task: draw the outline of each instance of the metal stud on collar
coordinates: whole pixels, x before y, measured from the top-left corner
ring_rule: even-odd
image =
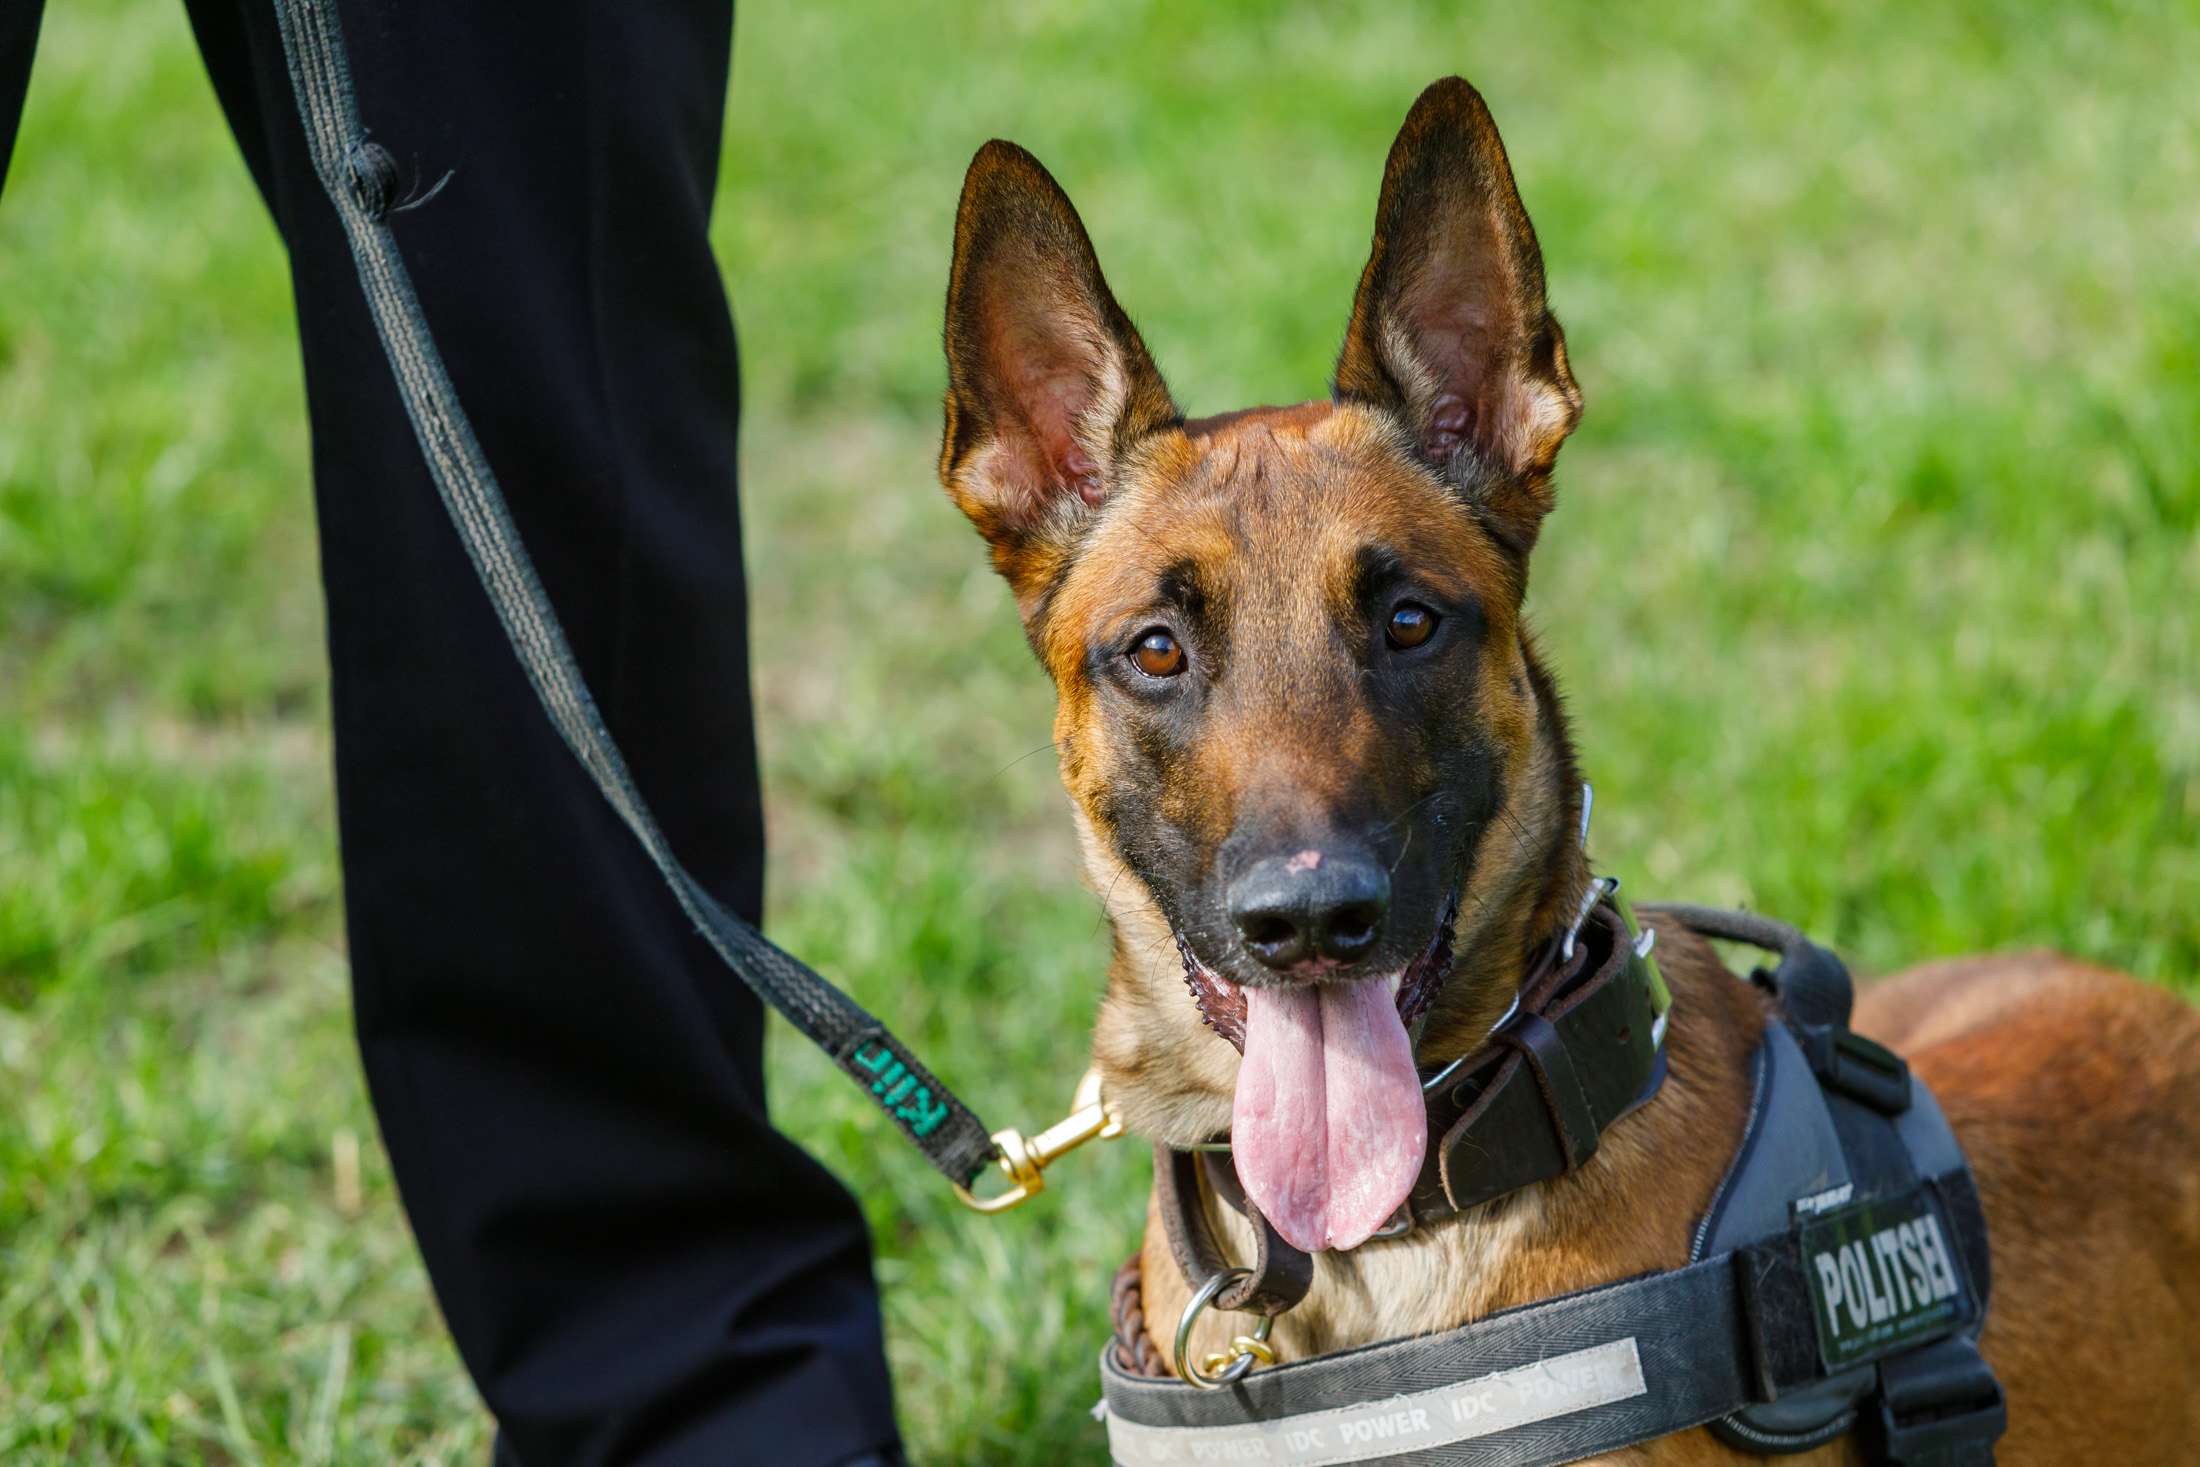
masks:
[[[1597,878],[1592,880],[1562,939],[1560,954],[1562,960],[1572,960],[1580,929],[1599,900],[1609,893],[1618,891],[1620,883],[1616,878]],[[1593,787],[1585,781],[1582,785],[1582,799],[1579,838],[1580,849],[1586,852],[1594,801]]]

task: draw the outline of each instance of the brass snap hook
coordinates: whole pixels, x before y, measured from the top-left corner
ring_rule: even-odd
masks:
[[[1027,1141],[1014,1127],[994,1133],[992,1139],[1000,1152],[997,1163],[1009,1182],[1007,1191],[983,1198],[958,1183],[954,1189],[959,1199],[977,1212],[990,1214],[1004,1212],[1038,1194],[1044,1187],[1043,1170],[1061,1156],[1095,1139],[1114,1139],[1125,1133],[1123,1123],[1104,1103],[1098,1071],[1088,1069],[1076,1090],[1070,1115]]]

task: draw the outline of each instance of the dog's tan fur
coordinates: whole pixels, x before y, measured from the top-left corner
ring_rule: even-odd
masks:
[[[974,162],[962,204],[946,334],[951,375],[942,479],[988,540],[1060,697],[1056,736],[1091,883],[1114,923],[1116,953],[1094,1047],[1108,1096],[1136,1132],[1184,1144],[1228,1129],[1239,1054],[1201,1020],[1176,945],[1179,934],[1213,964],[1231,960],[1211,914],[1220,852],[1262,822],[1356,821],[1391,838],[1400,885],[1397,943],[1421,945],[1458,875],[1457,960],[1418,1045],[1424,1065],[1470,1050],[1512,998],[1527,956],[1575,906],[1590,877],[1575,841],[1579,789],[1561,710],[1518,613],[1554,458],[1580,407],[1557,324],[1544,308],[1540,256],[1487,110],[1464,82],[1426,93],[1395,146],[1332,401],[1185,423],[1105,282],[1069,202],[1028,154],[996,142]],[[2003,1464],[2191,1461],[2200,1422],[2200,1015],[2174,996],[2060,957],[2037,955],[1933,964],[1864,991],[1856,1026],[1901,1050],[1936,1091],[1974,1166],[1994,1241],[1994,1297],[1982,1346],[2011,1398]],[[1456,1326],[1506,1307],[1685,1262],[1692,1231],[1738,1143],[1749,1101],[1749,1058],[1767,1017],[1761,998],[1686,931],[1661,925],[1659,950],[1673,994],[1670,1079],[1654,1103],[1615,1127],[1586,1167],[1401,1238],[1318,1255],[1313,1291],[1274,1331],[1286,1359]],[[1361,644],[1372,545],[1391,574],[1464,625],[1451,649],[1400,683],[1377,642]],[[1151,622],[1195,651],[1198,681],[1150,687],[1121,670],[1119,652]],[[1152,1224],[1143,1257],[1148,1319],[1173,1322],[1190,1292]],[[1698,1429],[1599,1460],[1683,1464],[1747,1459]],[[1242,1258],[1250,1241],[1236,1213],[1212,1206],[1212,1223]],[[1209,1318],[1194,1345],[1210,1351],[1248,1321]],[[1857,1460],[1846,1440],[1797,1461]]]

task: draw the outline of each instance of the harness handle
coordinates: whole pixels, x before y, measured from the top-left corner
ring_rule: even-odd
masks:
[[[1758,981],[1779,998],[1790,1015],[1802,1022],[1846,1030],[1853,1010],[1854,986],[1848,970],[1832,952],[1810,940],[1799,928],[1758,913],[1681,903],[1635,903],[1635,910],[1667,917],[1700,936],[1742,943],[1781,955],[1778,967],[1769,973],[1759,970]]]
[[[1775,970],[1756,969],[1752,980],[1773,994],[1822,1085],[1885,1115],[1899,1115],[1911,1106],[1913,1090],[1906,1060],[1849,1027],[1855,990],[1847,968],[1833,952],[1811,941],[1797,927],[1754,913],[1690,905],[1644,903],[1640,910],[1666,915],[1701,936],[1741,942],[1782,955]]]

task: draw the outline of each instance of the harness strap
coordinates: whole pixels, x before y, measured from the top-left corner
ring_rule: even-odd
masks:
[[[1225,1390],[1198,1391],[1155,1378],[1154,1351],[1123,1332],[1144,1325],[1134,1266],[1118,1276],[1117,1340],[1102,1359],[1105,1413],[1116,1463],[1253,1460],[1318,1467],[1365,1461],[1407,1467],[1552,1467],[1703,1424],[1724,1443],[1763,1455],[1807,1451],[1854,1430],[1872,1462],[1889,1467],[1990,1467],[2008,1416],[2002,1391],[1976,1347],[1992,1286],[1985,1218],[1975,1183],[1935,1098],[1898,1057],[1846,1030],[1852,989],[1844,966],[1790,928],[1742,914],[1717,914],[1722,935],[1781,950],[1780,970],[1755,978],[1784,1004],[1756,1052],[1753,1108],[1740,1147],[1696,1233],[1688,1266],[1521,1307],[1443,1335],[1392,1341],[1257,1370]],[[1580,946],[1600,956],[1533,972],[1505,1037],[1461,1065],[1465,1126],[1498,1087],[1526,1106],[1513,1134],[1541,1137],[1552,1172],[1580,1152],[1561,1094],[1569,1078],[1594,1114],[1601,1102],[1584,1056],[1633,1037],[1600,1003],[1620,1003],[1641,957],[1614,912]],[[1662,1076],[1660,1046],[1640,1103]],[[1798,993],[1809,1018],[1785,1006]]]
[[[1984,1465],[2007,1408],[1969,1337],[1985,1307],[1966,1259],[1933,1253],[1910,1274],[1890,1251],[1874,1256],[1872,1229],[1885,1222],[1925,1217],[1961,1236],[1957,1214],[1970,1184],[1960,1169],[1829,1217],[1809,1218],[1777,1237],[1699,1263],[1505,1311],[1451,1332],[1308,1358],[1254,1372],[1226,1391],[1197,1392],[1173,1381],[1152,1379],[1113,1342],[1102,1356],[1102,1376],[1111,1454],[1120,1467],[1166,1462],[1256,1461],[1302,1467],[1374,1462],[1399,1467],[1551,1467],[1700,1425],[1814,1386],[1843,1371],[1877,1369],[1883,1385],[1872,1460],[1898,1464],[1939,1462],[1932,1452],[1960,1447],[1949,1463]],[[1813,1326],[1822,1309],[1863,1310],[1861,1294],[1827,1306],[1823,1276],[1828,1268],[1858,1270],[1856,1288],[1870,1292],[1871,1312]],[[1904,1326],[1929,1319],[1925,1333]]]
[[[1752,981],[1774,993],[1789,1016],[1805,1023],[1846,1028],[1853,1008],[1853,984],[1843,964],[1829,951],[1811,942],[1799,928],[1759,913],[1672,902],[1636,903],[1636,913],[1661,915],[1704,937],[1743,943],[1780,954],[1781,960],[1776,974],[1759,969]]]
[[[1209,1168],[1205,1159],[1219,1154],[1175,1150],[1156,1142],[1154,1161],[1156,1204],[1174,1259],[1195,1292],[1232,1265],[1214,1237],[1201,1197],[1201,1171],[1207,1171],[1222,1193],[1224,1172],[1232,1184],[1236,1180],[1227,1163]],[[1274,1316],[1297,1306],[1311,1289],[1313,1258],[1284,1239],[1241,1191],[1234,1197],[1222,1194],[1253,1226],[1255,1245],[1249,1275],[1224,1289],[1211,1301],[1214,1309]]]
[[[728,968],[855,1080],[935,1167],[958,1185],[966,1185],[998,1151],[985,1126],[872,1015],[721,904],[680,863],[646,804],[583,678],[437,350],[387,221],[394,198],[385,181],[389,155],[369,139],[356,105],[334,0],[275,0],[282,42],[313,166],[346,234],[370,312],[434,484],[520,663],[549,720],[661,873],[686,915]]]
[[[1519,1013],[1499,1025],[1494,1035],[1496,1042],[1517,1050],[1532,1072],[1553,1124],[1553,1131],[1561,1146],[1565,1170],[1576,1169],[1597,1152],[1600,1132],[1568,1049],[1555,1027],[1539,1014]]]
[[[1102,1374],[1111,1456],[1120,1467],[1201,1461],[1254,1461],[1298,1467],[1364,1462],[1430,1467],[1440,1463],[1549,1467],[1697,1425],[1752,1397],[1737,1349],[1705,1350],[1704,1341],[1734,1341],[1744,1329],[1732,1260],[1723,1259],[1512,1310],[1446,1334],[1386,1343],[1257,1370],[1227,1391],[1197,1392],[1175,1382],[1139,1378],[1120,1367],[1113,1345],[1102,1355]]]
[[[1749,943],[1781,954],[1776,970],[1756,969],[1751,981],[1774,996],[1782,1023],[1767,1029],[1756,1058],[1755,1097],[1742,1144],[1698,1230],[1691,1257],[1732,1249],[1749,1262],[1741,1279],[1760,1327],[1753,1337],[1762,1401],[1708,1423],[1711,1435],[1732,1446],[1767,1456],[1808,1451],[1853,1430],[1871,1463],[1988,1467],[2007,1418],[2000,1388],[1976,1348],[1992,1286],[1984,1212],[1960,1146],[1928,1087],[1914,1081],[1902,1058],[1849,1029],[1854,987],[1840,959],[1793,928],[1753,914],[1674,906],[1651,909],[1704,935]],[[1814,1217],[1791,1240],[1779,1233],[1797,1213]],[[1961,1301],[1949,1338],[1947,1320],[1929,1317]],[[1903,1200],[1928,1197],[1930,1218]]]

